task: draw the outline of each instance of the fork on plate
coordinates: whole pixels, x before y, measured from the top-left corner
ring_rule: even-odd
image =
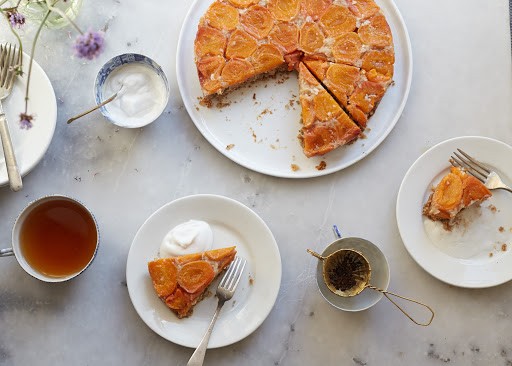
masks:
[[[19,191],[22,187],[22,181],[17,164],[6,118],[1,102],[10,95],[16,76],[17,69],[21,64],[22,53],[16,47],[6,43],[6,45],[0,45],[0,135],[10,186],[13,191]]]
[[[465,171],[481,181],[489,190],[500,189],[506,190],[512,193],[512,188],[511,188],[505,184],[497,173],[488,167],[472,157],[459,148],[454,154],[455,156],[451,155],[450,162],[454,167],[461,167],[465,169]]]
[[[218,301],[218,305],[208,328],[199,345],[189,360],[186,366],[198,366],[203,365],[205,355],[210,336],[221,309],[225,302],[232,298],[236,289],[244,269],[246,262],[244,258],[236,257],[235,259],[228,268],[217,289],[216,294]]]

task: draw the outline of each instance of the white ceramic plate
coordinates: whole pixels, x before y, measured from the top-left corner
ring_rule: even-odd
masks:
[[[390,279],[390,272],[388,263],[386,258],[380,249],[374,244],[364,239],[349,237],[347,238],[341,238],[332,243],[322,252],[322,256],[326,257],[338,250],[343,249],[352,249],[361,253],[369,262],[371,269],[371,273],[370,284],[382,289],[387,290]],[[366,289],[356,296],[350,297],[342,297],[335,294],[329,290],[323,279],[323,264],[320,260],[317,265],[317,283],[321,294],[331,305],[341,310],[353,312],[361,311],[369,308],[376,304],[383,297],[383,293],[370,289]]]
[[[34,61],[31,75],[29,97],[29,108],[28,113],[34,115],[33,127],[27,131],[19,128],[19,114],[24,111],[24,102],[30,56],[23,54],[23,76],[17,78],[10,96],[2,102],[7,118],[12,142],[20,173],[23,176],[30,172],[40,161],[49,147],[55,130],[57,115],[57,107],[55,94],[50,81],[41,67]],[[8,181],[7,171],[3,151],[0,147],[0,186],[6,185]]]
[[[406,174],[399,190],[396,209],[398,227],[405,246],[415,261],[430,274],[444,282],[460,287],[479,288],[495,286],[512,279],[512,244],[511,240],[512,224],[512,195],[504,191],[493,191],[493,196],[482,203],[481,207],[471,207],[467,209],[472,218],[469,224],[457,229],[462,236],[449,246],[441,246],[439,241],[451,238],[454,234],[446,231],[435,240],[431,230],[427,231],[425,224],[432,225],[422,215],[422,208],[431,192],[431,188],[447,173],[450,166],[448,158],[459,148],[496,170],[506,182],[512,183],[512,147],[502,142],[484,137],[457,137],[443,142],[433,147],[419,157]],[[508,249],[503,251],[501,247],[502,242],[507,244]],[[498,210],[491,210],[489,205],[494,205]],[[503,231],[498,229],[503,226]]]
[[[202,95],[194,61],[193,45],[199,20],[213,0],[196,0],[184,21],[179,39],[177,51],[177,80],[184,104],[195,125],[207,140],[218,150],[236,163],[258,172],[274,176],[292,178],[304,178],[323,175],[338,171],[353,164],[366,156],[377,147],[392,130],[401,114],[408,96],[412,77],[412,55],[409,37],[404,21],[392,0],[376,0],[385,14],[393,34],[396,58],[394,79],[395,85],[389,88],[368,125],[370,130],[364,131],[367,137],[331,152],[322,157],[306,158],[302,151],[297,135],[300,128],[300,106],[293,104],[290,108],[289,101],[298,101],[298,85],[296,73],[289,74],[289,79],[284,80],[281,76],[274,80],[263,80],[249,87],[244,87],[228,94],[227,99],[231,105],[221,108],[207,108],[199,105],[198,98]],[[327,164],[325,170],[319,170],[315,167],[323,160]],[[291,164],[296,164],[300,169],[292,172]],[[231,150],[226,148],[232,144]]]
[[[197,347],[208,326],[217,304],[215,296],[208,297],[195,306],[193,314],[188,318],[178,319],[155,294],[147,268],[147,263],[156,258],[162,240],[167,232],[175,226],[191,219],[203,220],[211,224],[214,236],[214,248],[236,245],[238,254],[248,261],[233,299],[226,303],[219,316],[209,343],[208,348],[217,348],[237,342],[252,333],[265,319],[274,305],[280,287],[281,275],[281,261],[277,244],[271,232],[262,219],[251,210],[239,202],[225,197],[212,195],[196,195],[182,198],[166,204],[149,217],[136,234],[128,254],[126,278],[130,297],[135,308],[139,315],[148,326],[162,337],[174,343],[189,347]],[[214,295],[219,278],[209,288]]]

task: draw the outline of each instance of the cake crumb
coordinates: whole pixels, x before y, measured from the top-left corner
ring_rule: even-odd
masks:
[[[361,132],[359,136],[360,139],[366,139],[367,137],[367,135],[363,132]]]
[[[506,250],[507,252],[507,244],[505,243],[504,242],[501,246],[501,251],[505,252]]]
[[[252,99],[255,100],[256,100],[256,93],[253,93]]]
[[[249,285],[253,286],[252,285],[254,284],[254,279],[250,274],[249,277]]]
[[[300,170],[300,167],[296,164],[291,164],[291,170],[295,172],[296,171]]]
[[[486,207],[489,208],[490,211],[494,213],[494,212],[498,211],[497,210],[496,206],[495,206],[491,204],[488,206]]]
[[[234,144],[229,144],[226,146],[226,150],[230,150],[236,145]]]
[[[493,253],[491,252],[489,252],[489,257],[493,257]]]
[[[199,99],[199,104],[207,108],[211,108],[213,106],[213,102],[212,102],[211,98],[207,98],[201,97]]]
[[[257,136],[252,128],[250,128],[251,134],[252,132],[253,141],[256,142],[257,142]]]
[[[195,106],[196,111],[199,111],[201,109],[197,106]]]
[[[216,107],[220,109],[225,107],[229,107],[231,104],[231,102],[227,101],[227,102],[221,99],[217,101]]]
[[[500,226],[498,230],[500,231],[498,232],[504,232],[504,227],[502,226]]]
[[[318,164],[320,165],[315,166],[316,169],[320,171],[325,169],[327,165],[325,161],[323,160]]]

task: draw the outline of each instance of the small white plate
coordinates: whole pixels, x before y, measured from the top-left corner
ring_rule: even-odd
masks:
[[[237,254],[248,261],[233,299],[225,304],[220,314],[209,342],[208,348],[217,348],[237,342],[252,333],[265,319],[273,307],[279,291],[281,279],[281,260],[277,244],[270,230],[259,216],[241,203],[225,197],[212,195],[196,195],[182,198],[166,204],[149,217],[136,234],[128,255],[126,276],[128,289],[131,300],[138,314],[151,329],[164,338],[174,343],[188,347],[197,347],[206,330],[215,310],[217,301],[214,295],[219,278],[209,287],[213,295],[206,298],[195,306],[193,314],[188,318],[178,319],[157,296],[148,273],[147,263],[157,257],[160,245],[166,233],[175,226],[191,219],[204,220],[211,225],[214,236],[214,248],[218,248],[236,245]]]
[[[2,102],[7,118],[9,129],[20,174],[23,176],[30,172],[40,161],[49,147],[55,130],[57,115],[57,107],[55,94],[50,81],[41,67],[34,61],[32,67],[32,71],[30,83],[28,113],[34,115],[33,126],[30,130],[19,129],[19,114],[25,110],[25,94],[30,57],[23,53],[23,76],[17,77],[10,96]],[[0,147],[0,186],[6,185],[8,181],[7,171],[3,151]]]
[[[184,104],[195,125],[207,140],[219,151],[233,161],[245,167],[261,173],[279,177],[296,178],[304,178],[325,175],[341,170],[355,163],[366,156],[376,148],[392,130],[401,114],[408,96],[412,77],[412,55],[410,41],[406,27],[400,13],[392,0],[377,0],[391,28],[393,34],[396,59],[394,77],[395,84],[389,88],[375,113],[369,121],[366,137],[346,146],[337,149],[321,157],[306,158],[297,137],[300,127],[300,107],[294,103],[298,100],[298,84],[296,74],[291,72],[286,80],[281,77],[260,81],[248,87],[244,87],[229,93],[226,100],[231,102],[229,106],[207,108],[200,105],[198,99],[202,95],[195,65],[193,46],[199,21],[213,0],[196,0],[185,19],[180,34],[177,50],[177,80]],[[323,171],[316,168],[322,160],[326,162],[326,167]],[[298,166],[300,170],[292,171],[292,164]]]
[[[471,207],[467,209],[471,222],[460,229],[456,229],[462,236],[450,246],[441,246],[439,240],[444,240],[454,235],[448,231],[437,237],[426,229],[427,220],[422,215],[422,208],[431,192],[431,188],[447,173],[450,166],[449,158],[458,147],[498,172],[505,181],[511,183],[512,173],[512,147],[502,142],[487,137],[459,137],[442,142],[430,149],[418,158],[405,175],[398,194],[396,212],[398,227],[405,246],[415,261],[430,274],[442,281],[455,286],[471,288],[483,288],[501,284],[512,279],[512,243],[510,239],[512,228],[512,195],[504,191],[493,191],[493,196],[482,203],[481,207]],[[495,241],[500,240],[506,243],[508,249],[503,251]],[[490,210],[488,205],[494,205],[498,210]],[[502,233],[499,229],[500,225],[504,227]]]
[[[374,244],[365,239],[349,237],[347,238],[341,238],[332,243],[321,254],[324,258],[340,249],[352,249],[358,251],[368,260],[371,270],[370,284],[387,291],[390,279],[390,272],[388,263],[386,258],[380,249]],[[319,260],[317,266],[317,283],[321,294],[331,305],[341,310],[352,312],[362,311],[371,307],[377,303],[383,297],[382,293],[374,290],[368,289],[363,290],[360,294],[352,297],[342,297],[335,294],[329,290],[323,279],[323,263]]]

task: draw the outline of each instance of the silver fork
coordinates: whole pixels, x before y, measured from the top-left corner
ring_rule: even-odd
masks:
[[[18,51],[16,47],[9,44],[5,45],[0,45],[0,136],[3,148],[6,165],[10,186],[13,191],[19,191],[22,187],[22,181],[17,164],[6,118],[1,102],[10,95],[16,76],[16,68],[21,65],[21,52]]]
[[[229,267],[226,273],[222,279],[217,289],[216,294],[218,298],[218,305],[208,328],[199,345],[189,360],[186,366],[198,366],[203,365],[205,355],[210,336],[221,309],[225,302],[232,298],[239,282],[246,263],[245,259],[238,257],[236,257]]]
[[[512,193],[512,189],[504,183],[497,173],[493,171],[486,166],[475,159],[460,149],[457,149],[458,152],[454,152],[454,157],[452,154],[450,161],[451,164],[456,167],[462,167],[470,174],[481,181],[489,190],[500,189],[506,190]]]

